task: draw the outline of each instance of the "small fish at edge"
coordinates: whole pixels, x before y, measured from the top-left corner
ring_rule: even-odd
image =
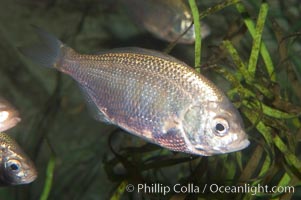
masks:
[[[0,159],[1,157],[0,164],[0,186],[10,186],[14,185],[27,184],[33,182],[37,177],[37,171],[31,159],[27,156],[16,142],[16,141],[4,133],[0,133]]]

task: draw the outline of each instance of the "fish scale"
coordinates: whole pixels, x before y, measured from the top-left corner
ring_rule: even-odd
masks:
[[[86,98],[90,110],[98,120],[116,125],[137,136],[171,150],[206,156],[237,151],[249,146],[249,142],[243,128],[242,120],[237,110],[222,92],[210,81],[184,63],[170,56],[160,52],[138,48],[123,48],[106,51],[93,55],[80,54],[65,45],[55,37],[36,27],[36,31],[43,42],[37,47],[24,47],[20,49],[23,54],[42,65],[54,68],[71,76],[79,85]]]
[[[122,113],[131,113],[132,118],[138,117],[145,118],[151,118],[156,119],[156,116],[152,117],[150,114],[159,110],[156,106],[163,100],[170,99],[165,104],[161,104],[161,108],[164,112],[164,115],[168,116],[172,113],[175,114],[179,110],[180,104],[187,104],[191,103],[191,96],[180,84],[182,83],[177,83],[176,77],[173,73],[179,65],[172,66],[172,63],[167,62],[165,63],[160,60],[157,64],[151,56],[137,55],[133,55],[129,56],[128,54],[120,55],[116,54],[110,55],[103,54],[105,55],[98,55],[92,59],[90,56],[80,57],[81,66],[76,68],[83,71],[76,74],[75,75],[71,74],[79,83],[86,83],[98,96],[91,97],[98,101],[98,106],[107,108],[113,112],[107,113],[113,118],[124,116]],[[164,73],[164,66],[176,68],[172,72]],[[182,97],[183,100],[186,95],[185,101],[180,102],[176,101],[176,97]],[[95,73],[88,73],[88,77],[80,74],[86,74],[85,71],[92,71]],[[134,101],[139,105],[140,109],[136,109]],[[154,127],[153,125],[149,125],[145,122],[144,126],[150,127]],[[131,77],[136,81],[129,81],[129,77]],[[158,86],[154,91],[153,88],[154,85]],[[113,61],[114,57],[120,58]],[[158,67],[147,67],[149,66],[160,66]],[[161,115],[158,119],[162,121]],[[124,100],[128,100],[125,104]],[[102,62],[103,59],[107,62]],[[126,69],[123,67],[126,65]],[[159,116],[161,114],[157,112]],[[125,119],[119,119],[122,121]],[[134,61],[139,60],[139,62]],[[101,68],[97,66],[102,66]],[[160,121],[152,120],[158,122]]]

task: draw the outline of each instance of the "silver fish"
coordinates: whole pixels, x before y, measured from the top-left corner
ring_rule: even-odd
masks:
[[[71,76],[80,86],[87,99],[88,104],[98,120],[119,126],[125,130],[146,140],[171,150],[206,156],[237,151],[247,147],[249,142],[243,128],[242,120],[238,112],[227,98],[214,84],[181,61],[160,52],[138,48],[127,48],[105,51],[96,55],[88,55],[80,54],[65,45],[53,36],[40,29],[35,28],[42,42],[36,46],[19,48],[23,54],[39,64],[54,68]]]
[[[0,186],[5,186],[25,184],[31,183],[33,181],[37,178],[37,171],[33,163],[28,156],[27,156],[16,142],[16,141],[4,133],[0,133]]]
[[[122,2],[127,11],[127,12],[131,19],[157,37],[161,39],[169,42],[173,42],[192,25],[192,28],[191,28],[179,39],[179,43],[189,44],[194,43],[195,39],[194,26],[191,24],[193,23],[193,19],[189,8],[183,0],[122,0]],[[202,23],[201,35],[203,39],[210,34],[210,28],[204,23]]]
[[[7,130],[13,127],[18,123],[22,120],[21,119],[17,110],[6,100],[2,98],[0,98],[0,132]]]

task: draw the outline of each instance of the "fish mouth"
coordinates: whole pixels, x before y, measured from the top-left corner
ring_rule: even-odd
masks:
[[[242,150],[243,149],[244,149],[250,145],[250,141],[247,139],[245,139],[243,140],[238,143],[234,143],[226,149],[225,153],[228,153]]]
[[[219,154],[229,153],[239,151],[249,146],[250,142],[248,139],[243,139],[245,140],[242,140],[237,143],[237,142],[232,144],[228,147],[214,147],[211,149],[206,148],[202,145],[199,145],[195,146],[195,150],[198,151],[203,152],[200,154],[207,156]]]
[[[30,174],[27,174],[27,176],[23,178],[22,184],[27,184],[33,182],[37,177],[37,172],[34,172]]]
[[[22,184],[27,184],[33,182],[38,176],[38,172],[34,165],[32,164],[34,163],[30,163],[28,168],[25,171],[25,173],[23,177],[22,178]]]

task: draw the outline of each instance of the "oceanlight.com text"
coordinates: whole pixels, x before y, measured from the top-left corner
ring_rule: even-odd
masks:
[[[215,184],[205,184],[202,186],[196,185],[192,183],[186,184],[184,185],[180,184],[176,184],[172,186],[166,185],[159,183],[155,183],[151,184],[136,184],[138,185],[129,184],[125,187],[127,192],[133,192],[153,194],[160,194],[165,195],[171,192],[174,193],[187,193],[191,194],[208,193],[224,193],[228,194],[233,193],[248,193],[252,195],[261,194],[284,193],[294,193],[295,189],[293,186],[277,186],[259,185],[261,184],[253,185],[247,184],[236,186],[227,186]]]

